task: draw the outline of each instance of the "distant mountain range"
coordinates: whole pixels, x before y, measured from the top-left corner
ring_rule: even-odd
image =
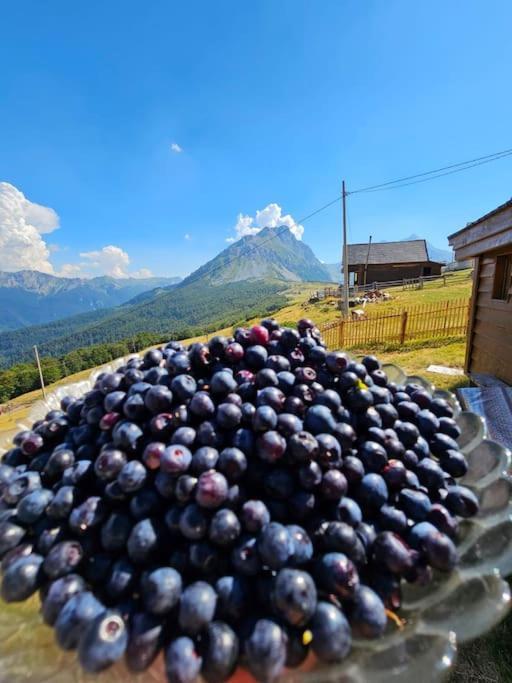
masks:
[[[329,272],[332,282],[341,282],[341,263],[339,262],[337,263],[323,264],[324,269],[325,269]]]
[[[151,278],[137,279],[133,278],[119,279],[104,276],[90,279],[57,277],[36,271],[24,270],[16,272],[0,272],[0,331],[11,330],[61,319],[77,314],[115,307],[124,303],[144,292],[160,287],[170,287],[180,282],[182,278]]]
[[[59,320],[0,334],[0,367],[30,358],[32,344],[38,344],[41,355],[62,355],[74,349],[98,343],[118,341],[142,332],[162,333],[170,337],[182,337],[201,332],[208,328],[215,329],[231,325],[252,315],[263,315],[284,305],[287,301],[283,294],[290,282],[311,281],[332,282],[331,273],[316,257],[309,247],[295,238],[290,231],[266,228],[257,234],[240,239],[174,287],[159,286],[138,295],[115,308],[98,310]]]
[[[178,284],[176,278],[154,278],[145,280],[101,278],[89,280],[57,278],[32,271],[0,274],[0,368],[31,358],[33,344],[37,344],[42,355],[61,356],[77,348],[129,338],[141,332],[152,332],[168,338],[182,338],[230,326],[249,317],[268,314],[286,304],[286,290],[291,282],[310,281],[326,282],[340,281],[340,265],[321,263],[311,249],[286,229],[265,228],[255,235],[242,237]],[[450,252],[428,247],[431,258],[435,260],[451,256]],[[21,327],[35,321],[43,323],[35,326]],[[70,311],[80,314],[68,317]]]
[[[110,277],[99,277],[90,279],[74,278],[61,278],[35,271],[24,270],[17,272],[0,272],[0,332],[53,322],[73,316],[115,308],[128,302],[133,305],[150,302],[163,295],[180,282],[180,278],[115,279]],[[332,274],[316,257],[308,246],[295,238],[289,230],[283,230],[277,233],[275,229],[266,228],[257,234],[244,237],[224,250],[186,279],[183,284],[200,280],[205,285],[218,286],[250,279],[290,281],[332,281]]]

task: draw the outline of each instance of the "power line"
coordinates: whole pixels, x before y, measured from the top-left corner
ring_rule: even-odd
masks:
[[[398,188],[435,179],[447,175],[459,172],[512,155],[512,148],[502,151],[453,164],[410,176],[402,177],[391,181],[346,192],[346,196],[356,194]],[[220,263],[204,270],[200,268],[184,280],[185,285],[191,284],[206,275],[211,275],[241,257],[237,255],[222,260]],[[288,230],[287,225],[273,230],[270,236],[243,253],[244,257],[251,255],[270,241]],[[343,195],[340,195],[295,222],[300,225],[341,200]]]
[[[495,161],[512,155],[512,151],[507,154],[497,157],[472,164],[467,166],[431,176],[417,180],[399,184],[388,187],[383,187],[364,191],[367,193],[385,191],[402,188],[407,186],[419,184],[445,176],[464,171],[474,167]]]
[[[422,182],[453,173],[463,171],[469,168],[491,162],[512,155],[512,148],[502,151],[465,161],[431,170],[426,172],[400,178],[382,183],[361,188],[347,192],[348,195],[379,190],[391,186],[401,187],[415,183],[407,183],[404,181],[411,181],[421,177],[425,179],[417,182]],[[440,173],[444,171],[450,171],[450,173]],[[434,176],[426,178],[424,176]],[[389,189],[394,189],[394,187],[390,187]],[[397,183],[405,183],[399,185]]]
[[[459,172],[512,155],[512,148],[503,151],[443,167],[426,172],[401,178],[376,185],[369,186],[352,191],[346,192],[346,196],[354,194],[378,191],[382,189],[396,189],[420,182],[424,182],[453,173]],[[205,266],[201,267],[184,280],[184,284],[192,284],[206,275],[212,274],[240,258],[240,256],[249,256],[276,237],[288,231],[288,226],[272,229],[272,234],[258,244],[251,247],[242,254],[222,259],[220,263],[209,268]],[[300,224],[305,222],[341,200],[342,196],[340,195],[303,217],[297,220],[295,224]],[[85,328],[90,331],[101,326],[104,320],[102,319]],[[404,182],[410,180],[414,182]],[[350,233],[350,223],[348,229]]]
[[[302,223],[319,213],[329,207],[338,202],[343,198],[340,194],[339,196],[334,199],[306,216],[298,220],[299,223]]]

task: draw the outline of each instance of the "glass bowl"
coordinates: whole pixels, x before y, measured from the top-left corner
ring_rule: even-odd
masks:
[[[468,459],[469,471],[461,481],[478,495],[481,507],[477,518],[462,521],[459,543],[460,565],[449,575],[437,573],[429,585],[422,587],[407,584],[403,585],[403,602],[399,615],[403,623],[399,626],[390,621],[383,637],[375,641],[355,641],[350,655],[339,665],[321,667],[309,659],[301,669],[287,671],[280,679],[281,683],[405,683],[412,681],[441,681],[454,665],[458,645],[486,633],[507,614],[511,604],[510,586],[502,577],[512,574],[512,480],[509,474],[511,451],[487,439],[485,423],[479,416],[461,410],[457,398],[451,392],[436,390],[428,381],[416,376],[409,376],[398,366],[389,364],[382,367],[391,379],[399,383],[416,382],[451,403],[462,431],[458,444]],[[166,683],[161,655],[149,671],[138,675],[128,672],[122,663],[99,675],[91,676],[80,670],[75,654],[61,651],[55,643],[52,629],[44,625],[39,613],[39,599],[35,597],[25,603],[0,606],[0,680],[12,683],[80,683],[93,680],[99,683]],[[78,396],[91,388],[99,371],[113,371],[128,359],[122,358],[95,371],[88,380],[60,387],[45,399],[34,405],[27,419],[15,430],[25,429],[51,409],[58,408],[62,397],[69,394]],[[0,453],[9,447],[14,432],[0,434]],[[240,669],[232,679],[232,683],[247,683],[253,679]]]

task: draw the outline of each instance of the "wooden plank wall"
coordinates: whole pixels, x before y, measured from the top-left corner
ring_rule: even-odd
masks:
[[[478,279],[478,287],[475,297],[475,307],[470,350],[469,355],[469,371],[474,372],[491,374],[512,385],[512,281],[510,285],[508,301],[494,300],[492,295],[496,258],[498,254],[512,253],[512,245],[503,249],[492,254],[485,254],[480,257],[480,265]]]
[[[427,261],[414,264],[369,264],[368,268],[366,281],[368,284],[377,281],[382,282],[408,278],[414,278],[422,276],[424,273],[423,268],[427,267],[431,268],[431,275],[440,275],[441,271],[441,264],[437,264]],[[364,265],[360,272],[358,284],[363,284],[363,277]]]

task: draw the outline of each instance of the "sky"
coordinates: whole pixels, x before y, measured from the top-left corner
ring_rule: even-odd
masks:
[[[338,261],[341,249],[341,216],[339,203],[304,222],[300,219],[338,196],[343,178],[349,190],[512,148],[511,30],[512,2],[469,0],[414,2],[407,0],[259,0],[253,3],[224,0],[178,3],[165,0],[71,3],[67,0],[19,0],[2,5],[0,44],[0,271],[33,268],[60,275],[185,275],[240,237],[266,226],[288,225],[324,262]],[[401,239],[414,233],[446,249],[446,236],[512,197],[512,161],[511,157],[464,172],[398,190],[348,196],[349,241]]]

